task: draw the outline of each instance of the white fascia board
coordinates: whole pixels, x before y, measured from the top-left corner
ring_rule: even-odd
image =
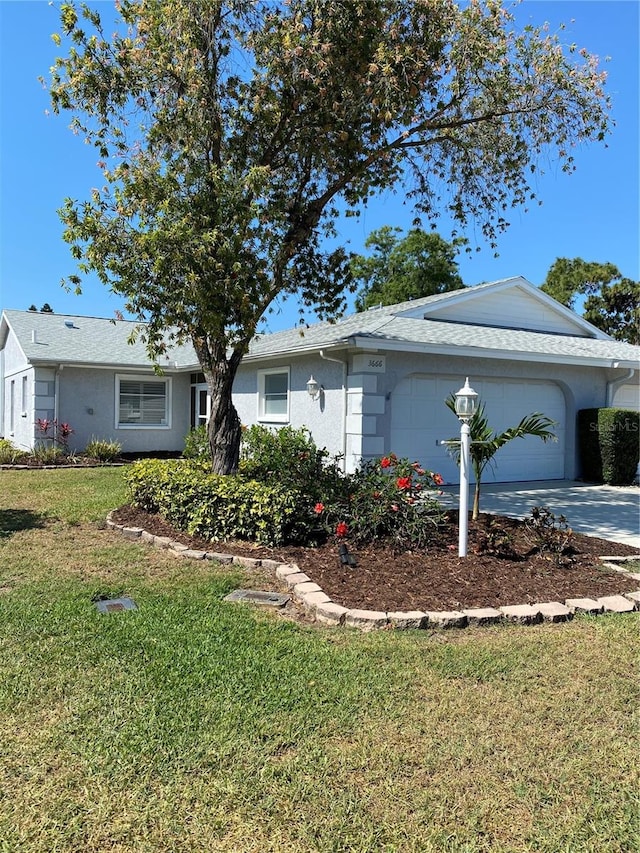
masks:
[[[9,333],[10,327],[8,319],[6,315],[3,310],[3,312],[0,318],[0,349],[4,348]]]
[[[353,338],[346,338],[339,341],[325,342],[317,342],[293,348],[286,348],[270,350],[263,353],[249,353],[244,355],[242,359],[242,364],[276,359],[289,358],[301,355],[306,355],[319,352],[320,350],[327,351],[343,350],[353,345]]]
[[[560,355],[545,353],[521,351],[507,351],[499,349],[486,349],[477,347],[433,344],[420,344],[409,342],[374,340],[368,338],[354,337],[353,342],[355,347],[368,350],[376,349],[380,350],[454,356],[469,358],[512,360],[552,364],[561,364],[610,368],[615,366],[625,368],[637,368],[637,363],[633,361],[599,357]]]
[[[40,367],[63,368],[69,367],[83,369],[108,370],[135,372],[143,373],[147,374],[153,371],[153,364],[146,365],[121,363],[114,363],[110,364],[100,363],[90,363],[80,362],[73,360],[56,360],[41,358],[30,359],[29,364]],[[181,366],[177,367],[173,364],[161,367],[162,373],[176,374],[190,372],[201,371],[200,365],[195,365],[192,367]]]

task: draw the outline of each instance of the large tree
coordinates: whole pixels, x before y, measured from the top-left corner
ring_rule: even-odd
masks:
[[[54,111],[71,111],[73,130],[98,148],[103,181],[84,202],[67,199],[60,215],[81,274],[94,271],[107,286],[125,297],[128,310],[145,322],[149,352],[157,355],[166,329],[193,342],[212,397],[209,430],[214,472],[233,472],[238,460],[240,424],[230,396],[236,371],[262,316],[279,295],[297,293],[303,305],[315,306],[321,318],[342,310],[350,274],[343,250],[325,251],[326,237],[334,235],[339,210],[354,214],[375,194],[402,184],[418,215],[432,220],[446,208],[462,229],[472,217],[491,243],[506,226],[509,208],[529,203],[539,156],[557,158],[563,169],[572,171],[574,145],[606,136],[609,105],[597,59],[563,44],[543,27],[528,26],[518,32],[513,16],[495,0],[458,4],[450,0],[290,0],[286,3],[252,0],[120,0],[118,21],[103,29],[98,11],[63,3],[58,42],[69,46],[51,71],[51,97]],[[79,289],[81,276],[72,275],[68,282]]]
[[[585,297],[583,316],[591,323],[619,340],[640,344],[640,282],[624,277],[613,263],[588,262],[580,258],[557,258],[550,268],[541,289],[568,307],[574,308],[577,298]]]
[[[428,233],[421,229],[412,229],[401,240],[397,236],[402,229],[384,226],[370,234],[364,245],[373,252],[368,256],[356,254],[351,258],[350,267],[354,282],[361,284],[355,300],[356,311],[362,311],[377,305],[390,305],[404,301],[463,288],[464,286],[455,258],[458,250],[458,245],[464,241],[459,238],[450,243],[434,232]]]

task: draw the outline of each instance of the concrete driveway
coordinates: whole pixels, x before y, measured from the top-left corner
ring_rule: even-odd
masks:
[[[519,483],[487,484],[481,487],[480,511],[520,518],[529,517],[532,506],[547,506],[556,516],[564,514],[569,525],[577,532],[631,545],[640,548],[640,488],[635,486],[621,487],[588,484],[568,480]],[[458,498],[458,488],[449,486],[444,489],[447,505],[456,506]],[[471,484],[469,500],[471,507],[475,486]]]

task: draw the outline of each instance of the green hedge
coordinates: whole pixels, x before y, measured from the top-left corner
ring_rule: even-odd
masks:
[[[129,499],[135,505],[149,512],[161,514],[167,521],[192,535],[197,535],[211,541],[243,539],[270,546],[301,540],[308,533],[307,524],[312,524],[311,511],[305,512],[304,507],[308,502],[299,491],[276,484],[265,484],[240,476],[221,476],[210,473],[205,463],[187,460],[144,460],[134,464],[125,475],[129,491]]]
[[[582,479],[595,482],[602,482],[612,485],[628,485],[634,481],[638,462],[640,434],[640,414],[636,411],[614,408],[594,408],[578,411],[578,434]]]

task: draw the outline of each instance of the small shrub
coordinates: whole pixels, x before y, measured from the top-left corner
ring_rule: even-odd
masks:
[[[265,483],[274,482],[288,484],[310,495],[318,494],[319,482],[323,475],[323,465],[329,455],[327,449],[319,450],[311,437],[310,431],[303,427],[298,429],[288,426],[272,429],[259,425],[254,425],[243,430],[240,465],[238,470],[246,477]]]
[[[93,437],[84,450],[84,455],[89,458],[104,462],[112,462],[119,457],[123,446],[117,442]]]
[[[42,465],[55,465],[60,464],[66,461],[66,455],[63,449],[54,445],[48,446],[38,446],[34,448],[29,457],[37,464]]]
[[[17,448],[7,439],[0,439],[0,464],[16,464],[25,459],[28,455],[28,453]]]
[[[609,408],[600,410],[598,420],[602,465],[602,476],[605,483],[611,485],[628,485],[632,483],[636,474],[639,451],[640,425],[640,416],[638,412],[621,409]]]
[[[547,507],[541,506],[531,508],[531,518],[525,521],[525,537],[535,550],[542,555],[549,555],[554,562],[559,565],[563,558],[572,554],[570,545],[573,533],[564,515],[557,516]]]
[[[486,529],[478,536],[476,547],[476,553],[481,554],[488,554],[502,559],[517,560],[521,559],[514,547],[513,540],[513,535],[495,520],[490,520],[487,525]]]
[[[211,453],[206,426],[202,425],[190,431],[185,437],[183,457],[187,459],[201,459],[211,462]]]
[[[143,460],[133,464],[125,476],[131,501],[146,511],[160,514],[178,528],[212,541],[231,539],[244,539],[271,546],[293,541],[306,541],[311,529],[312,515],[299,491],[277,483],[260,483],[242,476],[223,476],[211,474],[207,464],[197,460]]]
[[[638,445],[640,434],[640,414],[636,411],[614,408],[582,409],[578,414],[578,433],[582,476],[585,480],[606,483],[610,485],[629,485],[634,481],[638,462]]]

